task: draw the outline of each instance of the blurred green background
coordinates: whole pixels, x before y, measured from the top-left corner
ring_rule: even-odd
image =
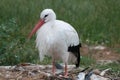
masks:
[[[119,47],[120,47],[120,0],[0,0],[0,65],[13,65],[24,62],[39,63],[39,58],[37,49],[35,47],[35,35],[32,39],[28,41],[27,38],[29,33],[32,29],[37,21],[39,20],[39,16],[41,11],[46,8],[51,8],[56,12],[57,18],[58,19],[63,20],[71,24],[77,31],[80,37],[83,44],[92,45],[104,45],[112,48]],[[49,62],[48,57],[45,62],[41,62],[45,64]]]

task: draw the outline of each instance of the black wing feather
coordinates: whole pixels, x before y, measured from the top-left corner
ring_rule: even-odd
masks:
[[[80,62],[80,51],[81,43],[77,44],[79,45],[74,46],[70,46],[68,47],[68,51],[73,53],[77,59],[77,63],[75,64],[77,69],[78,66],[79,68]]]

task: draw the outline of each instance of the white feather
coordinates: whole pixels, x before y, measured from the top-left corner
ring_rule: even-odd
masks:
[[[67,62],[69,57],[68,47],[71,46],[73,46],[74,44],[74,46],[79,44],[79,39],[77,33],[73,27],[67,23],[60,20],[55,20],[52,25],[51,22],[48,22],[43,25],[37,32],[36,47],[37,47],[39,51],[40,58],[41,62],[43,60],[45,55],[50,56],[56,59],[61,59],[64,61],[62,62]]]

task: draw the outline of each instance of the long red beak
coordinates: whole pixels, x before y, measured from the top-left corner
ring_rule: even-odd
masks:
[[[39,20],[37,24],[35,26],[31,32],[28,37],[29,40],[35,32],[45,23],[44,20]]]

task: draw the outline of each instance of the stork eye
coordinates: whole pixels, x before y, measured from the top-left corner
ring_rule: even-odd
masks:
[[[43,16],[45,17],[49,16],[47,15]]]

